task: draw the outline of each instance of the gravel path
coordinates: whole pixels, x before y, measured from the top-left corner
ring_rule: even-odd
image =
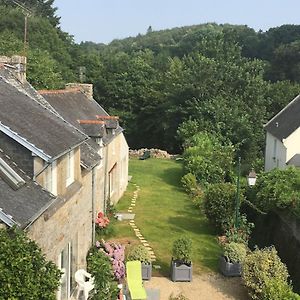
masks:
[[[150,281],[145,283],[146,288],[160,289],[160,300],[168,300],[170,295],[173,293],[173,297],[181,293],[185,296],[190,300],[249,300],[245,288],[242,286],[240,278],[227,278],[217,274],[212,275],[208,275],[194,276],[192,282],[173,282],[169,279],[164,277],[152,277]]]

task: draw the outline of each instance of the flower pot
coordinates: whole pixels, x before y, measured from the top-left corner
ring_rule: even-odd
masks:
[[[230,260],[229,262],[225,256],[221,256],[219,262],[219,267],[221,272],[224,276],[231,277],[236,277],[241,276],[242,268],[241,264],[239,263],[231,263]]]
[[[188,281],[188,282],[192,281],[192,263],[189,264],[191,265],[188,265],[176,260],[172,260],[171,263],[171,280],[175,282],[178,281]]]
[[[146,263],[142,262],[142,279],[145,280],[150,280],[152,275],[152,263],[150,262],[151,263]]]

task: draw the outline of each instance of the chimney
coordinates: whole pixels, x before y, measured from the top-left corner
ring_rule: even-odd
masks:
[[[93,84],[74,83],[73,83],[69,83],[65,85],[66,90],[76,88],[80,89],[88,98],[93,99]]]
[[[11,69],[18,79],[23,83],[26,81],[26,70],[27,58],[24,56],[15,55],[11,57],[4,56],[0,56],[0,64],[2,64],[6,65],[11,68]]]

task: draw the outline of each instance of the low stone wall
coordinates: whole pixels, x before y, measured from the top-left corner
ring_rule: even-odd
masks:
[[[137,150],[130,149],[129,152],[129,157],[133,157],[137,158],[142,156],[144,153],[144,151],[150,151],[150,156],[154,158],[172,159],[176,158],[178,156],[176,155],[172,155],[168,153],[168,152],[164,150],[156,149],[151,148],[151,149],[146,148],[142,148]]]
[[[293,283],[294,288],[299,294],[300,290],[300,221],[290,214],[279,212],[273,212],[266,215],[258,215],[252,211],[252,214],[249,216],[251,220],[255,222],[255,227],[253,231],[250,246],[258,245],[260,247],[264,247],[274,245],[282,261],[286,264]]]

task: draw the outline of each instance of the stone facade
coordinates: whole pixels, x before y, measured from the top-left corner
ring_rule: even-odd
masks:
[[[126,190],[128,182],[128,147],[127,143],[123,134],[119,134],[104,148],[105,166],[105,197],[110,204],[112,205],[116,204]]]

